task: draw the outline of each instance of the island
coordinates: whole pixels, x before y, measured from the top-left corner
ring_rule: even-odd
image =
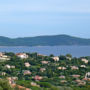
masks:
[[[45,35],[47,36],[43,36],[29,37],[15,38],[11,38],[0,36],[0,46],[54,46],[67,45],[67,46],[70,45],[77,45],[75,46],[79,45],[78,46],[82,45],[83,46],[88,45],[86,46],[90,45],[90,39],[81,38],[67,35]]]

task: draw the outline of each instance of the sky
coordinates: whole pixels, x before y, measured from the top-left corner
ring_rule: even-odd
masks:
[[[44,35],[50,35],[65,34],[73,36],[81,37],[86,38],[90,38],[90,0],[0,0],[0,36],[4,36],[13,38],[20,37],[28,37]]]

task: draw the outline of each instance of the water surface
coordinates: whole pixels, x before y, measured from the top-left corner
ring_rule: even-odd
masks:
[[[40,46],[38,47],[0,47],[0,52],[12,52],[16,53],[21,52],[37,52],[41,54],[47,55],[54,54],[56,56],[60,55],[64,55],[68,53],[71,54],[76,57],[85,56],[90,56],[90,46]]]

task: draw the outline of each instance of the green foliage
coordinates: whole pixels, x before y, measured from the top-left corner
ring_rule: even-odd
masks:
[[[90,90],[90,85],[88,85],[84,87],[73,87],[73,90]]]
[[[66,57],[68,57],[72,58],[72,55],[70,54],[66,54]]]
[[[90,61],[90,57],[82,57],[85,58],[89,61],[89,63],[85,64],[81,59],[82,58],[75,58],[77,57],[73,58],[70,54],[68,54],[65,56],[63,55],[59,56],[60,60],[56,62],[52,59],[52,56],[54,55],[49,56],[45,56],[39,55],[36,53],[27,53],[28,56],[29,54],[29,58],[25,59],[18,58],[14,53],[4,53],[12,58],[11,59],[11,60],[3,62],[0,62],[0,78],[2,78],[0,82],[1,84],[0,86],[0,90],[3,90],[3,88],[10,88],[11,89],[5,89],[8,90],[12,90],[10,86],[8,83],[7,84],[3,84],[7,87],[4,87],[2,83],[7,82],[5,79],[3,82],[2,79],[4,79],[8,77],[16,77],[19,79],[14,81],[17,83],[15,84],[20,85],[27,88],[31,88],[33,90],[72,90],[72,89],[73,88],[75,90],[89,90],[90,88],[88,85],[89,85],[89,82],[87,81],[85,81],[86,83],[87,84],[82,87],[77,85],[79,84],[74,81],[78,79],[82,80],[85,76],[86,73],[89,72],[90,72]],[[24,75],[24,70],[29,70],[31,73],[31,75]],[[42,77],[42,80],[38,80],[38,81],[33,78],[37,75]],[[72,70],[71,67],[71,66],[76,66],[80,69],[76,70]],[[79,78],[75,78],[71,76],[73,75],[76,74],[80,75],[80,77]],[[5,65],[15,66],[15,68],[6,68]],[[64,67],[67,69],[65,70],[61,70],[57,68],[59,67]],[[30,67],[26,67],[25,64],[27,61],[30,65]],[[48,61],[48,64],[44,64],[40,63],[43,61]],[[32,86],[31,83],[32,82],[33,82],[37,84],[36,86]],[[83,68],[79,66],[84,65],[87,67],[85,68]],[[66,82],[67,83],[63,83],[60,81],[65,80]],[[68,60],[67,57],[67,56],[72,58],[70,59],[72,60]],[[6,74],[7,75],[2,75],[2,72],[5,72]],[[60,76],[65,76],[65,78],[60,78]],[[17,86],[15,89],[16,90],[18,90]],[[41,69],[44,69],[44,71],[41,71]],[[79,87],[74,87],[77,86]],[[69,88],[71,87],[72,87],[72,88]]]
[[[66,35],[55,35],[53,36],[43,36],[33,37],[19,38],[13,39],[5,37],[0,37],[0,46],[23,46],[21,45],[26,46],[36,46],[40,45],[41,46],[45,46],[50,45],[48,46],[62,45],[90,45],[90,39],[86,39],[74,37]]]
[[[9,81],[3,80],[1,78],[0,83],[0,90],[13,90],[8,82]]]
[[[38,82],[38,83],[41,87],[50,88],[53,86],[49,83],[47,82]]]

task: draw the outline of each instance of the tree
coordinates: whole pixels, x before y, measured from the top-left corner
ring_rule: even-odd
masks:
[[[66,54],[66,57],[68,57],[72,58],[72,55],[70,54]]]
[[[60,55],[59,59],[62,60],[66,60],[66,57],[64,55]]]
[[[4,80],[0,79],[0,90],[13,90],[7,80]]]
[[[52,55],[51,53],[50,57],[54,57],[53,53]]]

